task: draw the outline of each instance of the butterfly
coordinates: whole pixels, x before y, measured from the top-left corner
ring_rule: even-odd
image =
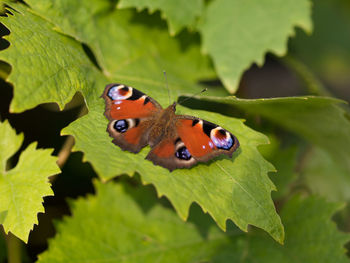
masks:
[[[226,130],[217,125],[193,116],[179,115],[175,115],[176,107],[176,101],[164,110],[158,102],[136,89],[122,84],[110,84],[106,86],[102,96],[105,101],[105,110],[104,114],[109,121],[107,128],[108,133],[113,139],[113,143],[117,145],[123,150],[138,153],[144,146],[149,145],[151,149],[146,158],[155,164],[166,168],[170,171],[179,168],[189,168],[199,162],[206,162],[213,158],[223,154],[232,157],[233,152],[239,147],[239,142],[236,137]]]

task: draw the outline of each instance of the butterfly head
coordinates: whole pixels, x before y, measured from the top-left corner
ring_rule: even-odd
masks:
[[[167,119],[172,117],[170,116],[174,116],[175,115],[177,102],[174,102],[174,103],[170,105],[165,109],[164,110],[164,116],[166,116],[168,117],[164,117]]]
[[[175,102],[170,106],[174,112],[176,111],[176,107],[177,103]]]

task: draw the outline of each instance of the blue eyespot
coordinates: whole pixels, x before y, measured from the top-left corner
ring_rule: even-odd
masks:
[[[182,147],[176,151],[175,156],[179,159],[183,160],[187,160],[191,159],[192,156],[191,155],[186,147]]]
[[[233,145],[233,140],[231,135],[229,138],[217,139],[219,138],[213,137],[212,140],[217,148],[220,149],[229,150]]]
[[[125,120],[119,120],[114,123],[114,127],[119,133],[123,133],[127,131],[129,126],[127,121]]]

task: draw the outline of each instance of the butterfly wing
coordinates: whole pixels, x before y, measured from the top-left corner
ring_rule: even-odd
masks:
[[[197,160],[193,158],[184,145],[184,144],[178,136],[172,136],[162,140],[158,144],[154,146],[145,159],[152,161],[155,165],[159,165],[168,169],[171,171],[178,168],[189,168],[197,163]]]
[[[112,138],[113,136],[113,142],[124,150],[127,150],[136,153],[138,152],[147,145],[148,134],[151,126],[152,126],[156,117],[162,109],[160,105],[154,100],[143,93],[131,87],[120,84],[110,84],[106,86],[102,96],[105,100],[106,105],[104,114],[108,118],[109,122],[107,130]]]
[[[205,162],[209,160],[222,154],[232,157],[233,152],[239,147],[239,142],[237,138],[232,134],[230,132],[215,124],[192,116],[177,115],[177,120],[176,125],[178,134],[181,139],[184,143],[190,154],[197,160],[201,162]]]
[[[239,142],[236,137],[226,130],[215,124],[192,116],[176,115],[176,118],[172,126],[172,131],[168,132],[167,136],[154,147],[152,149],[146,158],[150,160],[157,165],[163,166],[171,171],[178,168],[190,168],[198,162],[206,162],[211,159],[223,154],[232,157],[233,152],[239,147]]]

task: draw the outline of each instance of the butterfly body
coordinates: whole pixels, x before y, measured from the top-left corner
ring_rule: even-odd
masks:
[[[205,162],[219,155],[224,154],[231,157],[234,151],[239,147],[239,143],[236,137],[229,132],[217,125],[192,116],[180,115],[175,115],[176,107],[176,101],[164,110],[157,101],[137,90],[122,84],[108,84],[102,95],[106,103],[105,116],[110,120],[107,129],[114,143],[122,149],[135,153],[139,152],[144,146],[148,145],[152,148],[146,158],[151,161],[156,165],[163,166],[171,171],[177,168],[188,168],[194,165],[198,162]]]
[[[154,123],[153,124],[150,128],[150,132],[148,137],[149,145],[152,147],[159,143],[162,138],[166,138],[173,137],[175,134],[174,126],[175,124],[175,117],[176,103],[174,103],[167,108],[163,110],[161,110],[159,115],[154,119]]]

